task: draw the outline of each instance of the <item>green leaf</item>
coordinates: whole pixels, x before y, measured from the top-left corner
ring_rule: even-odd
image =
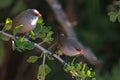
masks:
[[[37,37],[33,31],[31,31],[29,37],[34,40],[37,38]]]
[[[42,28],[44,24],[37,24],[34,30],[32,30],[36,33],[41,32]]]
[[[110,16],[110,21],[115,22],[117,18],[118,14],[117,12],[112,11],[108,13],[109,18]]]
[[[72,77],[75,77],[76,79],[77,80],[90,80],[95,79],[94,76],[95,78],[95,74],[96,73],[92,72],[92,68],[89,68],[86,64],[82,64],[82,62],[78,63],[74,63],[74,59],[71,63],[67,63],[69,64],[64,66],[64,70],[72,75]]]
[[[13,31],[13,34],[16,35],[23,27],[23,25],[19,25],[18,27],[17,25]]]
[[[45,76],[51,72],[51,70],[48,65],[45,64],[44,66],[42,65],[39,66],[38,75],[37,76],[38,80],[45,80]]]
[[[3,27],[3,31],[10,30],[12,27],[12,20],[9,18],[6,19],[6,24],[4,28]]]
[[[64,54],[63,53],[60,49],[55,52],[55,53],[60,56],[60,55]]]
[[[24,36],[22,37],[21,37],[17,40],[20,42],[25,42],[25,40]]]
[[[43,20],[41,16],[38,20],[38,24],[42,24],[43,22]]]
[[[54,33],[51,31],[51,27],[49,26],[45,26],[42,22],[40,25],[36,27],[33,31],[36,33],[35,36],[38,36],[34,38],[41,38],[44,42],[51,43],[52,40],[53,42],[52,34]]]
[[[29,33],[33,36],[35,36],[35,33],[32,31]]]
[[[12,23],[12,20],[9,18],[6,19],[6,24]]]
[[[52,41],[53,41],[52,34],[54,33],[51,31],[49,31],[46,36],[45,41],[49,43]]]
[[[33,49],[34,49],[35,45],[34,46],[34,42],[26,42],[26,46],[25,44],[26,49],[30,50]]]
[[[23,52],[21,51],[25,50],[24,42],[22,42],[19,40],[18,39],[15,43],[15,49],[20,52]]]
[[[34,63],[40,58],[37,56],[30,56],[27,60],[28,63]]]
[[[87,76],[90,77],[91,77],[91,71],[89,69],[87,72]]]
[[[30,50],[34,49],[35,45],[34,46],[34,42],[29,41],[24,38],[24,37],[25,36],[21,37],[15,42],[15,49],[21,52],[22,51],[26,50]]]

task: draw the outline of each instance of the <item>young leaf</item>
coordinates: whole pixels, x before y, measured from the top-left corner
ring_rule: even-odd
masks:
[[[58,55],[62,55],[63,53],[60,49],[56,51],[57,56]]]
[[[46,36],[45,41],[49,43],[52,41],[53,41],[52,34],[54,33],[51,31],[49,31]]]
[[[41,16],[38,20],[38,24],[42,24],[43,22],[43,20]]]
[[[89,70],[88,69],[87,73],[86,73],[88,77],[91,77],[91,71]]]
[[[35,36],[35,33],[32,31],[29,33],[33,36]]]
[[[21,52],[22,51],[26,50],[30,50],[34,48],[35,47],[34,42],[32,42],[28,40],[25,38],[23,37],[25,36],[21,37],[17,40],[16,39],[15,45],[15,49]]]
[[[37,56],[30,56],[28,60],[26,61],[29,63],[34,63],[40,58]]]
[[[19,25],[18,27],[17,25],[13,31],[13,34],[16,35],[23,27],[23,25]]]
[[[34,40],[37,38],[37,37],[33,31],[31,31],[29,37]]]
[[[65,65],[64,68],[65,71],[70,73],[72,76],[76,78],[76,80],[93,80],[94,79],[95,80],[94,75],[95,77],[95,73],[91,71],[93,70],[86,65],[87,64],[82,64],[81,62],[79,63],[74,63],[74,61],[70,63],[68,64],[70,65]]]
[[[12,27],[12,20],[9,18],[6,19],[6,24],[4,28],[3,27],[3,31],[10,30]]]
[[[33,31],[36,33],[41,32],[41,30],[44,30],[42,29],[44,24],[43,21],[42,17],[39,18],[37,23],[38,23]]]

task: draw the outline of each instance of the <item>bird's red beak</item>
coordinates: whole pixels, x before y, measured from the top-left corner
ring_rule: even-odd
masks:
[[[39,13],[35,13],[32,15],[41,17],[42,15]]]
[[[42,16],[39,12],[38,16],[41,17]]]

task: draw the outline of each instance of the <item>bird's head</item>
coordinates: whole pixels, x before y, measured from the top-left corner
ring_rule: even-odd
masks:
[[[35,9],[28,9],[28,12],[32,13],[31,14],[31,15],[39,17],[43,16]]]

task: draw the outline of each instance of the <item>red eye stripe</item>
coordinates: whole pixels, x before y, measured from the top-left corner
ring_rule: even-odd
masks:
[[[35,16],[41,16],[41,14],[37,13],[32,14]]]
[[[85,52],[83,50],[79,48],[75,48],[76,50],[80,52],[80,54],[83,54]]]

